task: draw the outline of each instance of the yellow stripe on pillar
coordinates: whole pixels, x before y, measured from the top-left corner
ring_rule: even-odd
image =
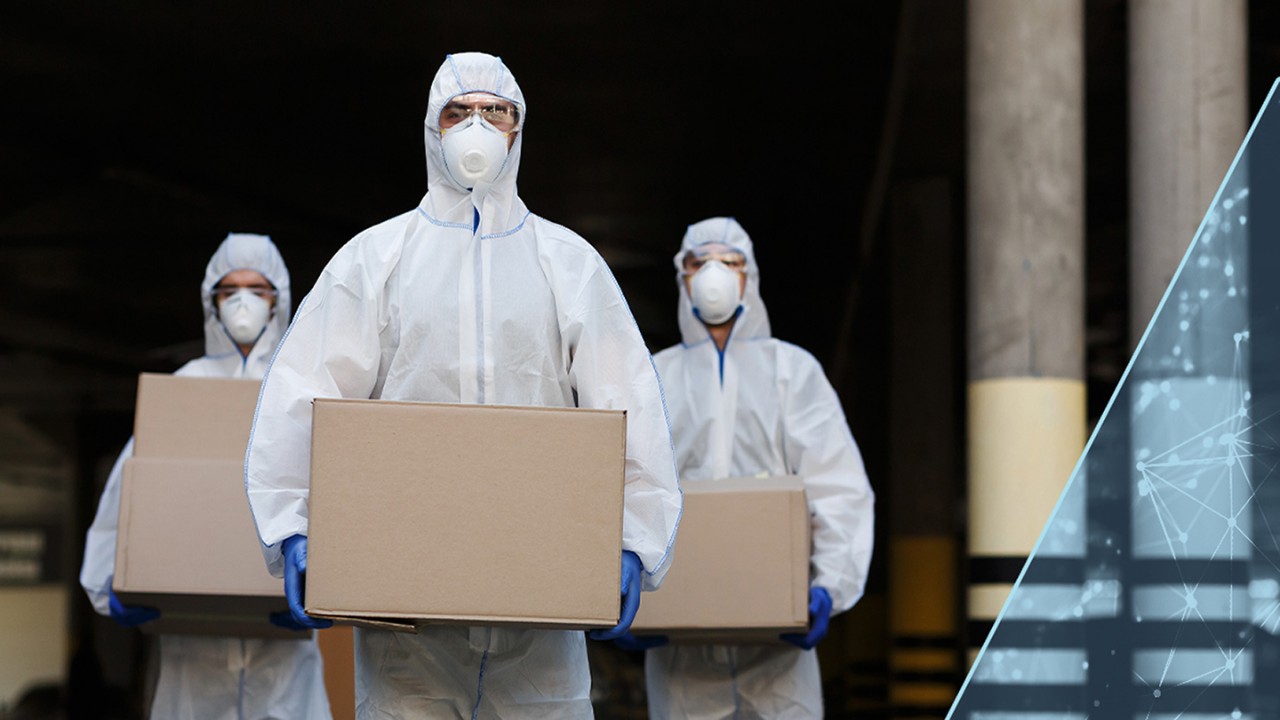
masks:
[[[987,566],[1005,570],[968,585],[968,618],[980,625],[996,619],[1011,591],[1022,563],[1000,562],[1030,556],[1078,460],[1085,442],[1086,396],[1084,381],[1058,378],[1007,377],[972,381],[969,386],[969,518],[968,549],[972,568],[985,559],[997,561]],[[974,651],[986,639],[971,624],[967,642]]]
[[[999,615],[1008,596],[1014,587],[1013,583],[985,583],[971,585],[968,590],[968,618],[976,620],[995,620]]]
[[[929,683],[921,683],[910,685],[895,685],[890,691],[890,702],[896,708],[908,708],[914,706],[921,706],[934,707],[941,711],[940,715],[944,714],[955,698],[956,689],[952,684]]]
[[[957,603],[956,540],[949,536],[900,536],[892,539],[889,562],[891,606],[891,631],[894,636],[955,636],[957,629],[956,607]]]
[[[940,649],[909,649],[900,648],[892,650],[890,658],[891,671],[898,672],[931,673],[956,672],[957,654],[956,650]]]
[[[895,717],[936,717],[941,718],[954,698],[959,686],[959,643],[957,539],[946,535],[905,535],[891,538],[889,566],[890,626],[893,642],[890,658],[891,681],[889,699]]]
[[[1085,441],[1086,401],[1085,385],[1082,380],[1017,377],[979,380],[970,383],[968,416],[969,440],[969,551],[971,556],[1025,556],[1030,553],[1078,459]]]

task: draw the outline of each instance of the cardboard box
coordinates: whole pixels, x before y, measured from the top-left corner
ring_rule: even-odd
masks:
[[[582,629],[613,626],[618,620],[625,441],[624,412],[556,408],[318,399],[314,402],[306,610],[309,614],[352,623],[390,622],[403,628],[428,623]]]
[[[637,635],[666,634],[674,641],[732,643],[776,642],[779,633],[804,631],[807,627],[810,550],[810,523],[802,479],[794,477],[743,478],[683,483],[684,508],[671,567],[660,590],[642,595],[641,605],[631,631]]]
[[[135,413],[134,457],[146,458],[238,460],[243,464],[261,383],[255,380],[189,377],[144,373],[140,375]],[[243,489],[243,473],[240,483]]]
[[[310,635],[275,627],[267,621],[269,613],[287,610],[282,581],[267,573],[243,485],[243,461],[259,387],[256,381],[182,377],[144,374],[140,379],[135,428],[135,455],[125,462],[121,488],[119,524],[113,588],[124,604],[159,608],[161,619],[141,626],[148,633],[200,634],[301,639]]]

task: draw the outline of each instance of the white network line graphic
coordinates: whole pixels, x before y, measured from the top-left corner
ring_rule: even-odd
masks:
[[[1137,448],[1134,527],[1156,525],[1161,533],[1155,541],[1135,542],[1135,555],[1145,559],[1163,557],[1172,561],[1181,583],[1162,588],[1170,597],[1154,604],[1166,610],[1160,617],[1149,618],[1135,602],[1135,623],[1150,619],[1201,624],[1211,636],[1216,631],[1212,621],[1247,622],[1254,619],[1248,596],[1215,586],[1202,588],[1206,563],[1187,563],[1194,560],[1253,561],[1257,547],[1250,531],[1258,486],[1254,486],[1250,465],[1258,445],[1250,439],[1258,430],[1249,413],[1250,392],[1239,378],[1242,374],[1241,344],[1248,341],[1248,331],[1235,335],[1234,379],[1186,378],[1182,383],[1147,381],[1179,422],[1166,422],[1162,428],[1203,426],[1169,438],[1169,446],[1155,452],[1145,446]],[[1160,698],[1167,687],[1238,685],[1252,680],[1245,637],[1214,637],[1218,663],[1207,662],[1203,650],[1180,648],[1175,637],[1159,666],[1159,676],[1145,676],[1142,668],[1134,667],[1134,679],[1150,690],[1153,701]],[[1181,654],[1190,656],[1185,666],[1180,677],[1170,678]],[[1182,403],[1178,390],[1191,390],[1201,396]],[[1204,614],[1202,599],[1215,606],[1209,618]],[[1143,400],[1152,403],[1150,388],[1143,387]],[[1146,717],[1150,717],[1158,703],[1152,702]],[[1270,610],[1272,616],[1280,606],[1280,601]],[[1201,597],[1212,589],[1212,598]],[[1201,576],[1192,576],[1198,566]],[[1279,575],[1280,569],[1268,558]]]
[[[1177,584],[1133,585],[1133,623],[1156,621],[1176,628],[1166,647],[1135,647],[1132,673],[1135,683],[1151,692],[1144,717],[1182,717],[1210,687],[1247,685],[1253,683],[1252,631],[1238,629],[1259,619],[1251,596],[1256,594],[1247,571],[1237,578],[1238,569],[1263,560],[1279,578],[1280,566],[1255,543],[1253,527],[1258,519],[1276,544],[1265,510],[1255,501],[1270,472],[1257,476],[1256,469],[1266,469],[1261,457],[1275,449],[1254,439],[1268,434],[1252,415],[1247,356],[1250,338],[1245,288],[1239,283],[1245,241],[1247,188],[1228,195],[1210,214],[1193,258],[1182,270],[1175,305],[1166,306],[1151,333],[1158,356],[1138,383],[1131,426],[1134,455],[1132,498],[1133,555],[1137,563],[1169,560],[1178,578]],[[1179,708],[1159,700],[1169,688],[1200,688]],[[1230,369],[1226,373],[1219,363],[1229,325],[1239,323],[1230,335]],[[1280,593],[1273,593],[1264,618],[1280,624]],[[1207,579],[1215,562],[1229,569],[1226,580],[1218,573]],[[1199,640],[1183,646],[1185,636],[1207,636],[1212,647]]]
[[[972,680],[981,686],[1021,686],[1028,692],[986,696],[1003,708],[974,709],[972,717],[1032,717],[1020,709],[1035,687],[1117,686],[1134,718],[1150,720],[1253,717],[1228,693],[1217,692],[1208,715],[1200,700],[1216,689],[1239,689],[1242,705],[1255,681],[1255,641],[1264,633],[1280,636],[1280,542],[1267,508],[1280,498],[1280,488],[1269,487],[1280,444],[1266,429],[1273,417],[1255,418],[1250,376],[1251,335],[1248,296],[1248,188],[1231,189],[1229,179],[1151,327],[1116,399],[1129,412],[1102,418],[1096,464],[1082,462],[1029,564],[1044,563],[1047,571],[1015,586],[989,645],[976,662]],[[1090,677],[1090,653],[1130,653],[1130,677]],[[1059,561],[1086,563],[1083,581],[1049,581]],[[1096,696],[1081,695],[1091,718],[1128,717]],[[1040,634],[1036,624],[1070,624],[1067,632]],[[1107,629],[1087,640],[1091,620],[1107,620]],[[1006,634],[999,632],[1005,620],[1014,621]]]

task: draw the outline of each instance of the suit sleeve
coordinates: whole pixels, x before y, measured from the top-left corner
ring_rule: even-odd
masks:
[[[580,408],[624,409],[627,413],[623,532],[623,549],[637,553],[644,567],[643,589],[657,590],[671,563],[671,551],[682,510],[682,504],[666,406],[656,369],[623,295],[603,260],[596,255],[577,279],[566,319],[562,319],[562,340],[568,349],[570,379],[576,391]]]
[[[329,262],[312,292],[303,300],[264,377],[245,459],[245,487],[268,569],[277,577],[283,575],[282,541],[296,534],[307,535],[310,473],[312,402],[315,398],[370,398],[378,381],[381,358],[381,335],[390,325],[384,302],[385,276],[370,270],[372,263],[362,258],[354,240]]]
[[[790,471],[804,479],[812,525],[811,584],[829,590],[835,613],[849,609],[863,594],[874,542],[874,494],[869,483],[858,447],[850,431],[837,396],[815,359],[800,349],[789,346],[789,356],[779,357],[779,366],[789,368],[788,382],[784,386],[784,440]]]
[[[110,472],[93,521],[87,533],[80,582],[96,612],[105,616],[109,615],[109,596],[112,579],[114,574],[120,500],[120,488],[125,460],[133,456],[133,439],[130,438],[115,462]]]

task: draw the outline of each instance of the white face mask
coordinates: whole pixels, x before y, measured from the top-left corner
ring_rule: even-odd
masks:
[[[718,261],[711,261],[702,267],[690,280],[690,298],[698,316],[703,322],[714,325],[726,322],[734,315],[740,305],[741,291],[740,274],[730,269]]]
[[[268,302],[247,289],[242,289],[223,301],[218,309],[219,319],[229,335],[237,344],[244,345],[255,343],[265,329],[272,310]]]
[[[492,182],[503,167],[508,152],[507,137],[493,126],[475,114],[467,123],[458,125],[444,132],[442,142],[445,165],[452,177],[463,187],[470,190],[480,183]]]

